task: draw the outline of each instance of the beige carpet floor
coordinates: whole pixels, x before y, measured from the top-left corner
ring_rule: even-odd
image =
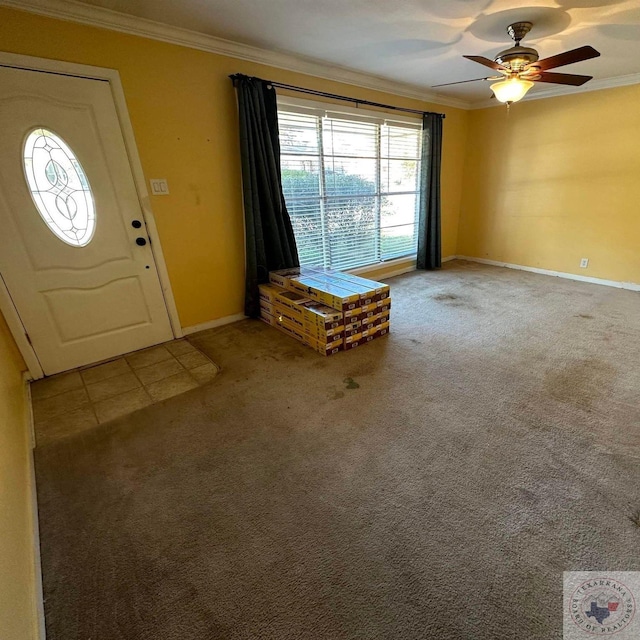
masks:
[[[48,640],[269,640],[560,639],[562,571],[582,569],[640,570],[640,528],[631,520],[640,507],[640,293],[456,261],[438,272],[418,272],[392,279],[392,334],[361,348],[325,359],[258,321],[246,321],[193,336],[193,342],[223,368],[212,383],[78,435],[37,448],[37,471]]]

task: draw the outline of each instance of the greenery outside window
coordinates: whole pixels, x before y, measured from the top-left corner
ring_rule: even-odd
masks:
[[[278,113],[283,191],[295,234],[301,265],[320,265],[337,269],[350,269],[416,254],[418,221],[421,143],[421,121],[394,115],[392,120],[384,114],[349,108],[333,111],[309,105],[307,101],[279,102]]]

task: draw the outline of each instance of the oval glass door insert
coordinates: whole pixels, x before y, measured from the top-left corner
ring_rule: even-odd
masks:
[[[95,207],[93,195],[85,173],[75,154],[62,138],[46,128],[36,128],[28,135],[24,146],[23,161],[25,176],[34,203],[40,215],[49,228],[59,239],[72,246],[81,247],[85,246],[91,241],[95,228]]]

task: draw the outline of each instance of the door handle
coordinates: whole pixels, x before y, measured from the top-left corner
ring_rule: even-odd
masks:
[[[147,244],[147,240],[146,239],[142,237],[138,237],[135,241],[138,246],[144,246]]]

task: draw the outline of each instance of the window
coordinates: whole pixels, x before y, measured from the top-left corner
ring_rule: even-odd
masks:
[[[295,234],[301,264],[346,269],[373,264],[405,256],[415,255],[417,248],[421,138],[421,122],[409,118],[386,120],[384,114],[361,115],[353,109],[337,112],[285,103],[278,106],[283,191]]]
[[[66,143],[54,133],[44,128],[39,128],[32,131],[26,139],[23,156],[25,177],[34,203],[42,219],[55,236],[69,245],[80,247],[85,246],[91,241],[95,226],[95,210],[93,196],[85,174],[75,155]]]

